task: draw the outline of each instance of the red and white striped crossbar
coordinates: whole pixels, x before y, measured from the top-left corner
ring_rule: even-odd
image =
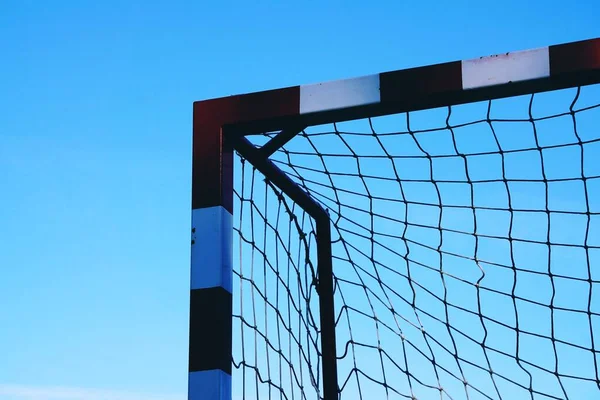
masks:
[[[557,89],[600,82],[600,38],[537,49],[383,73],[357,78],[194,102],[193,112],[192,231],[189,378],[189,400],[231,400],[231,294],[232,266],[233,152],[224,134],[247,134],[428,108]]]

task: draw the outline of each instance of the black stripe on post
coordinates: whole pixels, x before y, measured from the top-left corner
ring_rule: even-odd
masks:
[[[190,298],[190,334],[189,357],[189,372],[219,369],[231,375],[232,356],[231,352],[232,330],[232,295],[226,289],[219,287],[192,290]]]

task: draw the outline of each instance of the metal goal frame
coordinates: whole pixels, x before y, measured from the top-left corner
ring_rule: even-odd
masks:
[[[323,398],[329,400],[337,399],[338,391],[330,220],[326,210],[273,163],[268,157],[308,126],[480,101],[600,83],[600,38],[530,50],[381,73],[357,78],[199,101],[193,104],[192,222],[188,399],[230,400],[232,396],[231,381],[232,349],[232,274],[233,153],[237,152],[315,220],[317,232],[318,289],[320,310]],[[262,147],[255,146],[244,136],[266,132],[280,131]]]

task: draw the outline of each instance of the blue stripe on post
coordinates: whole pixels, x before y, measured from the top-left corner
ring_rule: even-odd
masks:
[[[191,290],[216,287],[222,287],[231,293],[232,289],[232,263],[233,251],[232,247],[233,233],[232,215],[223,206],[216,206],[192,210],[191,284]]]
[[[188,398],[190,400],[215,400],[232,399],[232,394],[231,375],[228,374],[220,370],[211,370],[207,371],[191,372],[189,375]]]

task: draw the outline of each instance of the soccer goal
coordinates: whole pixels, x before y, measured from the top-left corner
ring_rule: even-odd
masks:
[[[327,399],[600,399],[600,38],[530,50],[390,72],[364,77],[194,102],[189,381],[189,399]]]

